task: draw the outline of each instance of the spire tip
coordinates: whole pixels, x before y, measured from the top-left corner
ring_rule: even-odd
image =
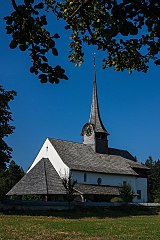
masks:
[[[94,69],[96,66],[96,53],[94,51],[93,55],[94,65]]]

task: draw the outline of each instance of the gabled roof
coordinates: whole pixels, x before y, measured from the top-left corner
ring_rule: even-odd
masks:
[[[53,138],[49,138],[50,141],[57,152],[65,164],[72,170],[95,172],[111,174],[128,175],[138,176],[138,174],[133,170],[132,166],[135,166],[141,168],[145,168],[144,166],[139,163],[132,160],[130,160],[121,156],[95,153],[91,147],[87,145],[84,144],[67,141],[54,139]]]
[[[7,194],[8,195],[32,195],[36,194],[39,195],[58,194],[63,194],[67,193],[62,183],[62,181],[51,163],[48,158],[44,158],[39,162],[21,179]]]

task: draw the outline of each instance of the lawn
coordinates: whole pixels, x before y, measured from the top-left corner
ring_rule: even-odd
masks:
[[[57,214],[44,214],[44,216],[40,214],[36,216],[32,215],[20,214],[0,214],[0,240],[26,240],[30,239],[35,240],[52,240],[72,239],[81,240],[130,240],[160,240],[160,215],[148,215],[130,216],[119,216],[114,213],[114,216],[101,214],[103,216],[93,214],[93,216],[85,214],[86,215],[81,214],[77,215],[76,212],[72,212],[72,214],[65,213]]]

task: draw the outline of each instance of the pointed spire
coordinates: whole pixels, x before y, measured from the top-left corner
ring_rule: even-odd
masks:
[[[96,78],[96,69],[95,54],[94,55],[94,78],[93,89],[92,102],[90,115],[89,122],[90,123],[94,125],[95,131],[96,132],[106,133],[108,136],[109,134],[105,128],[102,122],[100,115],[98,101],[97,89]]]

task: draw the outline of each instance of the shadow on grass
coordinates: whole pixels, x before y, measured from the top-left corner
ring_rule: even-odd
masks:
[[[160,212],[160,208],[156,207],[152,207],[134,206],[120,206],[116,207],[105,207],[101,208],[97,207],[76,207],[75,209],[71,210],[64,210],[60,211],[56,210],[44,211],[43,210],[39,211],[33,210],[35,211],[27,210],[10,210],[2,211],[1,214],[8,215],[30,216],[46,216],[63,218],[70,219],[81,219],[89,217],[93,217],[101,219],[106,218],[115,218],[137,216],[145,216],[158,215]]]

